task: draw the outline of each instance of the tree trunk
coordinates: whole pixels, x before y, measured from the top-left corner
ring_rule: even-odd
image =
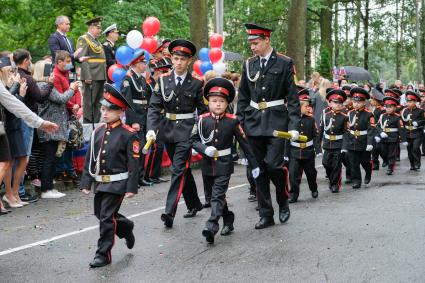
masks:
[[[311,41],[312,34],[313,24],[311,21],[307,21],[307,27],[305,32],[306,40],[306,44],[305,63],[305,77],[307,81],[312,72],[312,66],[311,62],[312,52],[312,39]]]
[[[364,59],[363,59],[364,67],[367,71],[368,69],[369,51],[368,51],[369,31],[369,11],[370,13],[369,6],[369,0],[365,0],[365,14],[363,18],[364,34],[363,44],[364,54]]]
[[[291,6],[289,10],[288,27],[286,48],[288,56],[293,59],[296,67],[297,73],[297,78],[304,79],[304,62],[306,51],[306,22],[307,4],[307,0],[291,0]]]
[[[206,47],[208,44],[208,33],[207,10],[207,0],[189,0],[188,3],[189,10],[190,28],[190,35],[191,41],[196,45],[198,52],[201,47]]]
[[[338,13],[338,2],[335,2],[334,8],[335,12],[334,25],[333,23],[334,39],[334,64],[332,65],[337,66],[339,63],[339,41],[340,43],[339,36],[339,32]]]
[[[345,37],[344,56],[344,63],[348,65],[349,61],[349,31],[350,29],[348,20],[349,16],[348,7],[348,3],[345,3],[345,22],[344,26],[345,32]]]
[[[332,76],[332,56],[333,52],[332,35],[332,14],[333,0],[322,0],[322,4],[323,6],[320,10],[319,22],[320,28],[320,34],[321,38],[320,47],[320,58],[319,71],[324,77],[328,77]]]
[[[361,18],[361,2],[362,1],[358,0],[356,4],[356,19],[355,17],[356,23],[355,33],[354,44],[354,52],[352,57],[355,58],[359,58],[359,51],[358,53],[359,47],[360,28]],[[357,64],[357,61],[355,61],[350,63],[354,64],[353,65]]]
[[[396,13],[395,17],[396,23],[396,48],[395,52],[396,68],[396,79],[399,79],[401,75],[401,66],[400,61],[401,63],[400,56],[400,39],[399,34],[400,36],[399,27],[399,0],[396,0]]]
[[[415,39],[416,43],[417,65],[417,71],[416,76],[417,84],[420,84],[421,80],[422,67],[421,60],[422,55],[421,50],[424,47],[421,47],[421,42],[420,37],[421,39],[420,24],[420,12],[419,8],[420,0],[415,0],[416,17],[415,18],[416,37]]]
[[[425,81],[425,0],[422,0],[421,7],[421,42],[422,48],[421,47],[422,58],[421,56],[422,62],[422,79],[424,83]]]

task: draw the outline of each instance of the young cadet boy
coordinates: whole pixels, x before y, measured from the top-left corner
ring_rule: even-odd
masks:
[[[423,137],[423,127],[425,123],[424,110],[415,105],[420,102],[420,97],[417,93],[407,90],[405,95],[406,95],[407,106],[402,110],[400,115],[404,125],[406,132],[406,137],[408,144],[407,148],[409,161],[410,161],[410,170],[416,171],[420,171],[421,161],[421,154],[420,147],[422,143]]]
[[[369,184],[371,180],[372,167],[371,158],[371,152],[373,148],[373,142],[375,134],[375,128],[376,126],[373,114],[365,108],[365,101],[370,98],[368,91],[360,87],[351,88],[351,95],[353,102],[353,109],[347,113],[348,121],[347,126],[346,145],[348,160],[350,164],[352,183],[352,188],[357,189],[361,187],[362,180],[360,166],[361,165],[365,171],[364,183]]]
[[[381,114],[385,113],[385,110],[383,106],[383,94],[378,91],[379,90],[373,89],[372,90],[370,101],[370,109],[374,117],[376,123],[379,119]],[[372,170],[379,170],[380,163],[379,158],[380,155],[383,160],[382,167],[386,167],[388,164],[387,159],[386,161],[382,155],[381,150],[382,145],[381,144],[374,141],[372,153]]]
[[[219,226],[218,222],[221,216],[223,217],[223,228],[220,235],[229,235],[233,230],[234,214],[228,208],[226,200],[226,195],[231,175],[234,171],[233,158],[231,152],[231,148],[234,136],[244,151],[252,170],[252,174],[254,178],[258,177],[260,171],[256,159],[236,116],[225,112],[229,103],[233,101],[235,94],[235,88],[229,80],[218,77],[210,80],[204,87],[204,96],[208,101],[209,112],[201,115],[198,122],[194,127],[191,136],[191,140],[194,149],[204,155],[201,164],[202,172],[204,176],[204,186],[209,188],[212,192],[211,197],[211,215],[202,233],[208,243],[213,243],[215,234],[219,231]]]
[[[322,160],[323,166],[325,167],[326,173],[329,179],[329,189],[334,193],[338,193],[341,186],[341,171],[342,167],[341,159],[342,153],[346,151],[343,147],[343,139],[346,131],[347,116],[342,111],[343,107],[343,103],[346,99],[346,93],[340,89],[328,88],[326,91],[326,97],[329,103],[331,109],[323,115],[320,125],[320,133],[319,137],[320,141],[319,144],[321,144],[321,140],[324,139],[323,144],[324,154]]]
[[[291,195],[289,202],[293,203],[297,202],[300,191],[300,185],[303,171],[305,172],[310,191],[313,198],[318,198],[317,181],[316,183],[317,175],[317,171],[315,167],[315,158],[316,152],[320,152],[314,147],[319,145],[317,142],[319,132],[314,117],[310,114],[309,107],[311,102],[308,89],[304,88],[298,86],[298,95],[300,102],[301,114],[301,118],[298,130],[301,135],[305,135],[308,139],[306,142],[290,141],[289,166],[290,191]]]
[[[381,114],[376,127],[378,135],[374,137],[377,143],[382,143],[382,153],[388,161],[387,175],[392,175],[394,170],[398,145],[399,147],[400,137],[403,144],[407,145],[407,142],[405,142],[405,129],[399,114],[396,113],[397,106],[399,105],[399,100],[391,96],[387,96],[383,99],[386,112]]]
[[[134,223],[118,212],[124,198],[132,198],[138,191],[138,169],[140,150],[140,143],[136,131],[129,126],[122,123],[120,116],[131,104],[123,97],[119,90],[110,84],[105,84],[105,90],[101,104],[102,119],[106,123],[93,130],[85,161],[85,165],[80,185],[82,192],[88,195],[91,187],[94,194],[94,213],[99,220],[100,236],[98,242],[98,248],[94,258],[89,267],[101,267],[111,263],[111,250],[115,241],[115,234],[120,238],[124,238],[129,249],[133,248],[135,240],[133,233]]]

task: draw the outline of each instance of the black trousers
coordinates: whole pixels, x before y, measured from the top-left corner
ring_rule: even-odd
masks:
[[[203,173],[202,172],[202,176],[204,187],[205,204],[206,203],[211,203],[212,190],[213,184],[209,181],[211,178]]]
[[[407,145],[408,157],[410,162],[410,166],[413,167],[420,167],[421,165],[421,152],[420,148],[423,141],[423,137],[421,135],[420,137],[414,138],[407,138],[408,146]]]
[[[317,175],[317,171],[315,167],[315,158],[309,159],[301,159],[291,158],[289,162],[289,169],[290,191],[292,195],[299,196],[300,191],[300,187],[303,171],[305,172],[310,191],[317,191],[317,181],[316,183]]]
[[[42,152],[44,157],[42,165],[41,176],[41,187],[42,193],[53,189],[53,181],[56,171],[56,154],[58,146],[58,141],[49,141],[41,143]]]
[[[183,141],[185,142],[170,143],[166,143],[165,146],[172,163],[171,168],[172,176],[169,191],[167,196],[165,213],[174,217],[177,209],[178,203],[182,193],[188,210],[201,207],[202,206],[198,194],[195,181],[190,168],[191,148],[189,141]]]
[[[384,163],[388,163],[387,157],[382,154],[382,143],[376,143],[372,151],[372,157],[373,165],[377,164],[378,166],[380,165],[379,156],[382,158],[383,162]]]
[[[118,213],[123,199],[125,195],[119,195],[103,192],[96,192],[94,199],[94,214],[99,220],[99,229],[100,235],[98,241],[98,247],[95,257],[108,260],[106,261],[111,262],[111,250],[114,244],[116,235],[120,238],[126,238],[131,232],[134,226],[133,222],[122,215]]]
[[[362,166],[365,171],[365,176],[366,180],[371,178],[372,169],[371,152],[365,151],[355,151],[349,150],[347,153],[348,159],[350,163],[351,174],[352,180],[354,184],[360,184],[362,183],[362,179],[360,166]]]
[[[229,210],[226,199],[226,192],[227,192],[230,179],[230,175],[225,175],[223,176],[204,176],[204,187],[208,187],[211,192],[211,213],[210,217],[206,223],[206,228],[216,234],[219,229],[219,221],[220,217],[223,217],[223,225],[232,225],[234,221],[234,213]]]
[[[385,156],[388,161],[388,167],[390,170],[394,170],[396,158],[399,147],[399,142],[388,142],[386,143],[382,143],[382,152],[383,156]]]
[[[161,171],[162,159],[164,148],[164,143],[158,140],[157,140],[153,146],[151,151],[148,157],[147,165],[145,170],[146,172],[145,173],[146,177],[151,178],[159,178],[161,175]]]
[[[256,196],[256,185],[255,180],[252,175],[252,168],[250,166],[246,166],[246,173],[247,179],[249,183],[250,187],[249,188],[250,194],[255,194]]]
[[[255,181],[257,190],[257,198],[259,206],[259,213],[260,217],[272,217],[274,213],[271,197],[270,188],[270,182],[271,180],[276,188],[276,198],[280,208],[286,208],[289,194],[288,189],[288,171],[286,167],[284,167],[284,154],[285,140],[283,139],[272,137],[262,137],[256,136],[247,138],[253,150],[260,169],[260,173],[258,177]]]
[[[146,131],[144,130],[142,130],[138,132],[140,143],[140,150],[139,169],[139,184],[145,177],[145,173],[146,175],[145,168],[145,161],[146,155],[142,153],[142,150],[146,143]]]
[[[350,163],[348,159],[346,152],[342,153],[341,158],[342,164],[343,164],[345,168],[346,180],[350,180],[352,179],[351,172]]]
[[[341,172],[342,170],[341,149],[324,149],[324,155],[323,153],[322,163],[325,169],[330,182],[330,187],[335,186],[337,186],[339,190],[341,186]]]

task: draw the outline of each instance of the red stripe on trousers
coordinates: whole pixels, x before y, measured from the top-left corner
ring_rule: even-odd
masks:
[[[191,154],[189,154],[189,157],[187,161],[186,160],[185,170],[183,171],[182,178],[180,182],[179,188],[176,200],[174,204],[173,208],[177,207],[177,205],[180,199],[182,192],[184,184],[185,175],[189,167],[191,158]]]

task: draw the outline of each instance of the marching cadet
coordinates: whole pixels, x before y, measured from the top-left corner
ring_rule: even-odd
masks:
[[[318,196],[317,181],[316,183],[317,175],[317,171],[315,167],[315,156],[318,151],[315,147],[320,146],[317,142],[318,134],[319,134],[314,117],[309,114],[310,109],[309,108],[311,102],[308,89],[306,88],[298,87],[298,97],[300,101],[301,115],[302,115],[298,129],[301,135],[306,135],[308,139],[306,142],[290,141],[289,164],[289,168],[290,190],[291,196],[288,203],[293,203],[297,202],[299,196],[301,179],[303,171],[305,172],[310,191],[313,198],[317,198]]]
[[[120,115],[131,105],[115,87],[109,84],[105,84],[105,90],[101,104],[102,118],[105,123],[95,129],[92,133],[90,144],[87,152],[84,169],[80,185],[82,192],[88,195],[91,189],[94,194],[94,213],[99,220],[100,236],[98,242],[98,248],[90,267],[101,267],[111,263],[111,250],[115,241],[115,234],[120,238],[124,238],[129,249],[133,248],[135,241],[133,232],[134,223],[118,212],[124,198],[130,198],[137,194],[138,165],[140,146],[139,139],[135,130],[121,122]]]
[[[179,200],[182,193],[188,209],[188,213],[184,215],[185,218],[194,217],[198,211],[203,208],[202,204],[199,199],[194,179],[190,167],[191,150],[190,135],[195,123],[195,110],[199,115],[206,112],[207,108],[203,102],[202,88],[203,84],[202,80],[192,75],[188,70],[189,65],[192,60],[192,56],[196,55],[196,47],[192,42],[182,39],[178,39],[170,43],[169,50],[172,55],[172,61],[174,68],[172,72],[160,76],[150,101],[148,111],[146,140],[155,139],[159,130],[158,136],[165,144],[167,151],[172,163],[172,175],[170,187],[167,197],[165,212],[161,215],[161,219],[166,227],[172,228]],[[161,111],[165,109],[165,118],[161,118]]]
[[[276,187],[276,198],[279,205],[279,219],[282,224],[289,220],[290,214],[288,199],[289,194],[287,190],[288,172],[284,165],[285,140],[273,136],[273,130],[289,131],[293,141],[298,140],[299,134],[297,128],[300,118],[299,101],[297,97],[297,92],[294,82],[295,71],[294,64],[291,58],[278,53],[272,48],[270,39],[272,30],[253,24],[245,24],[251,51],[256,55],[245,62],[241,78],[237,115],[245,131],[260,167],[260,174],[256,181],[260,220],[255,226],[256,229],[262,229],[274,225],[274,213],[270,191],[270,179]]]
[[[420,98],[418,94],[413,91],[408,90],[405,94],[406,95],[407,107],[402,110],[400,114],[402,120],[405,128],[406,135],[406,139],[408,143],[407,150],[410,163],[410,170],[419,171],[421,164],[421,154],[420,147],[422,143],[423,137],[423,127],[425,123],[424,110],[417,107],[416,103],[420,103]]]
[[[215,234],[219,231],[218,221],[223,215],[223,228],[220,235],[229,235],[233,230],[234,214],[228,208],[226,199],[226,195],[231,175],[234,171],[233,159],[231,149],[233,138],[236,138],[244,152],[252,169],[252,174],[254,178],[258,177],[260,170],[252,150],[249,145],[244,132],[236,116],[232,114],[226,113],[227,105],[233,101],[235,94],[235,89],[232,82],[226,79],[217,77],[208,81],[204,88],[204,96],[208,101],[209,112],[201,115],[198,122],[194,127],[191,138],[194,149],[205,155],[201,162],[201,166],[203,175],[204,187],[208,187],[211,191],[211,215],[202,233],[208,243],[213,243]]]
[[[82,50],[78,55],[77,59],[81,62],[81,79],[83,82],[83,123],[98,123],[100,119],[100,103],[103,93],[103,89],[106,78],[106,59],[103,47],[101,43],[97,39],[101,34],[101,25],[102,17],[96,17],[86,22],[88,28],[88,32],[80,37],[77,42],[77,47]]]
[[[319,143],[320,145],[323,138],[323,146],[324,152],[322,162],[329,180],[329,189],[334,193],[338,193],[341,186],[341,172],[342,166],[341,157],[342,153],[347,151],[343,147],[343,141],[346,131],[347,116],[342,112],[343,108],[343,104],[346,99],[346,95],[344,91],[340,89],[328,88],[326,91],[326,98],[328,101],[331,109],[323,115],[320,125]]]
[[[387,175],[392,175],[394,171],[395,164],[397,151],[397,146],[399,145],[400,139],[406,146],[405,137],[405,131],[400,115],[395,112],[399,103],[398,99],[392,96],[387,96],[383,98],[383,99],[386,112],[381,115],[377,123],[377,127],[376,127],[378,135],[374,137],[377,143],[382,143],[382,153],[388,161]]]
[[[132,109],[126,110],[126,124],[130,126],[137,131],[140,139],[141,146],[143,147],[146,142],[145,138],[146,132],[146,124],[149,101],[152,94],[152,90],[150,86],[146,81],[144,75],[147,69],[147,64],[144,51],[140,49],[136,50],[130,63],[130,67],[125,78],[123,80],[121,89],[122,93],[132,106]],[[143,153],[140,157],[139,171],[139,186],[150,186],[154,184],[145,180],[145,172],[144,168],[145,160],[145,156]]]
[[[103,47],[105,55],[106,61],[106,70],[108,70],[111,65],[116,64],[115,55],[115,44],[119,37],[119,32],[116,24],[112,24],[103,31],[103,33],[106,37],[106,41],[103,43]],[[112,82],[108,77],[108,82],[112,84]]]
[[[342,111],[346,114],[353,109],[353,103],[351,95],[351,90],[352,86],[351,85],[345,84],[346,85],[342,85],[341,89],[345,92],[347,97],[344,103],[344,107]],[[345,169],[346,178],[345,179],[345,184],[350,184],[352,183],[351,170],[350,163],[348,159],[347,154],[343,151],[341,158],[342,164],[344,165]],[[354,85],[353,85],[354,88],[356,86]]]
[[[348,117],[346,141],[346,149],[348,150],[347,154],[350,165],[352,181],[352,188],[357,189],[361,187],[362,180],[360,166],[361,165],[365,171],[364,183],[369,184],[371,180],[372,167],[371,158],[371,152],[373,148],[373,142],[375,134],[375,128],[376,126],[373,114],[365,108],[365,101],[370,98],[369,92],[363,88],[359,87],[356,87],[351,89],[350,93],[353,100],[353,107],[355,108],[348,112],[347,117]]]
[[[376,89],[372,89],[371,97],[369,101],[370,101],[371,111],[374,117],[375,121],[375,122],[379,120],[381,114],[385,113],[385,110],[383,106],[383,94],[379,91]],[[373,163],[372,170],[379,170],[380,163],[379,158],[380,155],[383,160],[382,167],[386,167],[388,165],[388,161],[386,160],[382,154],[381,147],[382,144],[378,143],[377,144],[375,140],[373,141],[372,160]]]

